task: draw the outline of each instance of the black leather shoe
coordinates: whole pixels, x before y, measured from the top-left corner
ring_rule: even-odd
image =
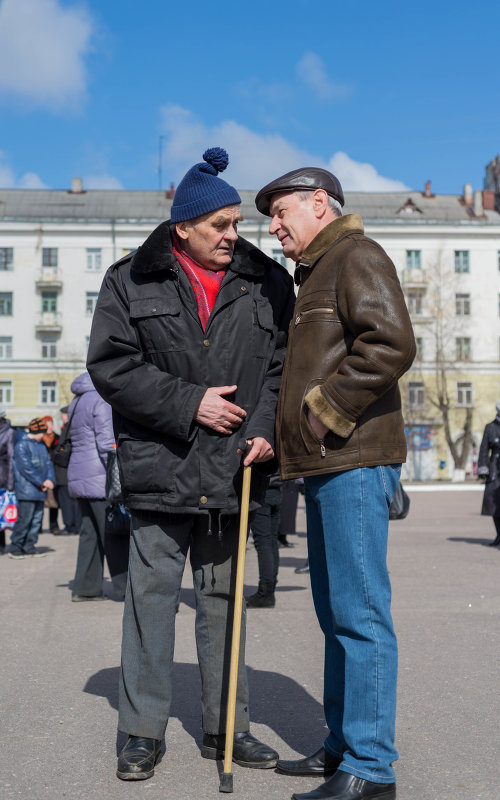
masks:
[[[283,774],[293,776],[319,776],[330,775],[336,771],[342,759],[329,753],[322,747],[311,756],[298,760],[279,760],[277,764],[277,771]]]
[[[161,745],[161,741],[152,738],[148,738],[129,736],[128,740],[121,752],[118,759],[117,777],[123,780],[144,780],[150,778],[154,773],[154,768],[160,757]]]
[[[260,742],[248,732],[234,733],[233,748],[233,755],[232,760],[237,764],[244,767],[262,769],[275,767],[279,757],[277,752],[270,747]],[[202,757],[210,759],[224,758],[225,742],[225,734],[216,735],[204,733],[201,753]]]
[[[368,781],[339,770],[317,789],[309,793],[292,795],[292,800],[370,800],[374,798],[378,800],[396,800],[396,783],[384,784]]]

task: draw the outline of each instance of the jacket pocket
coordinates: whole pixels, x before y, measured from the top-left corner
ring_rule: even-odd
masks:
[[[299,426],[303,444],[309,454],[315,454],[323,458],[327,455],[328,452],[336,451],[344,447],[349,441],[350,437],[344,439],[336,435],[330,430],[327,431],[323,439],[320,439],[313,430],[308,418],[309,408],[305,400],[308,393],[316,386],[323,384],[325,380],[317,378],[310,381],[303,393],[300,410],[300,421]]]
[[[181,311],[181,302],[179,297],[154,297],[130,300],[130,319],[138,331],[140,338],[146,352],[160,352],[186,350],[189,346],[189,339],[186,335],[186,328]]]
[[[117,447],[118,460],[121,484],[126,493],[130,494],[145,493],[168,493],[173,491],[174,481],[174,472],[172,463],[169,463],[168,450],[162,443],[135,439],[121,433],[118,438]]]

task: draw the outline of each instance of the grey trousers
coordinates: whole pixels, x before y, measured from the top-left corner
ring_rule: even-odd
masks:
[[[218,537],[217,526],[211,532],[208,515],[165,514],[153,512],[133,512],[128,581],[123,618],[122,657],[119,696],[119,730],[130,735],[159,739],[163,739],[169,716],[172,697],[172,670],[174,649],[176,612],[186,558],[189,549],[196,605],[195,635],[202,686],[202,725],[204,733],[224,733],[225,729],[237,555],[239,520],[237,516],[222,517],[222,537]],[[235,722],[235,732],[249,731],[248,692],[245,664],[245,625],[246,609],[243,607]]]

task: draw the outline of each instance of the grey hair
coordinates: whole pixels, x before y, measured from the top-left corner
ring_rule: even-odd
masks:
[[[340,204],[336,199],[329,195],[328,196],[328,206],[333,212],[336,217],[342,217],[342,208]],[[313,190],[301,190],[296,192],[300,200],[304,201],[307,200]]]

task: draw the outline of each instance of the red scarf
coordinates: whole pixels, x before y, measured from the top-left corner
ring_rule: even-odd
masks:
[[[205,330],[219,290],[226,273],[225,269],[215,271],[204,267],[197,262],[182,249],[177,235],[174,231],[172,234],[173,248],[174,255],[187,276],[194,293],[197,304],[199,317],[204,331]]]

